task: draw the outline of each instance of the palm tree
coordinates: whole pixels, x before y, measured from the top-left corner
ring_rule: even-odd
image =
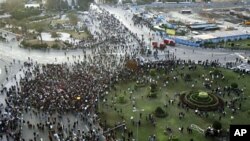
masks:
[[[44,28],[43,27],[39,27],[35,30],[39,33],[38,34],[40,37],[41,44],[43,44],[42,33],[44,30]]]
[[[44,23],[39,22],[41,23],[37,23],[34,25],[34,29],[38,32],[38,36],[40,37],[41,44],[43,44],[42,33],[43,32],[45,31],[44,25],[45,27]]]

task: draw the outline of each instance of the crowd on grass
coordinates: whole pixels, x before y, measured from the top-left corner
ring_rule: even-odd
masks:
[[[238,87],[235,83],[229,84],[228,82],[228,78],[224,76],[225,75],[216,68],[220,68],[219,62],[215,61],[201,61],[199,66],[203,67],[205,69],[209,69],[213,68],[215,70],[208,73],[209,74],[204,73],[196,77],[202,80],[204,88],[211,92],[215,95],[224,99],[224,103],[223,107],[218,107],[218,109],[214,111],[207,111],[199,108],[195,109],[191,108],[187,105],[179,100],[180,94],[177,93],[172,96],[166,94],[167,102],[161,106],[167,109],[175,106],[182,110],[182,112],[176,113],[180,120],[185,120],[188,113],[192,112],[197,118],[210,119],[211,117],[215,120],[219,122],[226,118],[232,118],[238,115],[241,111],[242,105],[246,102],[247,98],[244,94],[244,87]],[[185,80],[185,73],[179,71],[188,68],[189,71],[197,71],[198,65],[192,61],[178,60],[166,60],[164,61],[149,62],[138,66],[139,67],[135,74],[134,70],[132,72],[125,69],[120,75],[119,73],[120,82],[123,83],[134,81],[138,84],[143,84],[141,85],[147,86],[154,82],[159,80],[163,80],[163,87],[170,87],[171,82],[171,86],[177,84],[181,79]],[[131,124],[136,129],[138,125],[139,130],[143,130],[145,124],[150,125],[155,128],[158,121],[155,114],[151,113],[143,112],[139,112],[139,119],[131,117],[131,123],[129,122],[124,126],[120,128],[119,132],[114,132],[112,136],[117,136],[120,132],[123,139],[124,140],[132,140],[136,138],[135,132],[126,127]],[[128,95],[127,102],[129,106],[126,108],[132,109],[136,109],[141,105],[136,105],[146,98],[149,99],[151,98],[142,96],[138,98],[135,98],[134,94],[136,90],[129,88],[123,91],[114,89],[115,96],[105,99],[105,103],[109,103],[110,104],[103,107],[109,111],[114,110],[121,118],[120,122],[125,122],[124,113],[120,106],[117,106],[117,100],[115,103],[115,99],[119,99],[119,93],[124,93],[124,95]],[[221,127],[217,127],[213,125],[213,126],[202,129],[205,137],[225,137],[229,135],[229,130],[221,130]],[[181,133],[193,134],[194,127],[190,126],[185,127],[180,125],[180,127],[176,129],[170,126],[166,126],[163,132],[171,139],[173,139],[177,131]],[[150,141],[157,141],[157,136],[153,134],[147,138]],[[161,73],[167,74],[171,77],[167,79],[159,79]],[[243,71],[238,73],[239,79],[243,79],[246,73]],[[209,85],[212,87],[206,87],[207,79],[211,79],[214,78],[214,82],[209,81]],[[151,71],[156,69],[156,76],[152,77]],[[198,85],[194,82],[190,82],[186,81],[187,84],[192,85]],[[219,81],[225,82],[225,85],[220,84]],[[175,71],[177,72],[177,75],[172,75]],[[105,123],[102,128],[107,128]],[[116,123],[115,126],[118,124],[120,123]],[[125,120],[129,121],[128,119]]]
[[[69,56],[65,51],[65,58],[67,58],[67,62],[60,64],[38,64],[30,59],[24,65],[20,71],[24,74],[19,76],[15,75],[13,79],[7,77],[6,81],[14,84],[10,87],[2,86],[1,94],[6,96],[5,100],[6,106],[1,105],[1,113],[0,132],[6,134],[7,140],[27,140],[31,141],[42,140],[46,140],[47,137],[49,141],[60,140],[77,140],[98,141],[102,139],[104,133],[107,140],[111,140],[115,138],[116,134],[115,130],[110,131],[106,123],[99,123],[100,118],[98,110],[100,100],[105,100],[105,96],[111,88],[115,89],[114,84],[118,81],[125,81],[133,79],[132,72],[123,68],[126,61],[130,59],[135,59],[139,53],[143,43],[136,34],[133,34],[111,14],[103,9],[101,13],[94,10],[89,12],[100,20],[101,32],[96,33],[97,38],[93,41],[105,41],[94,48],[83,50],[83,57],[77,56]],[[173,70],[179,65],[188,64],[192,67],[196,67],[194,63],[190,61],[178,60],[167,60],[156,62],[149,62],[139,66],[141,72],[148,72],[153,68],[158,69]],[[123,121],[115,124],[124,130],[123,140],[134,140],[135,134],[126,125]],[[205,67],[218,67],[218,61],[205,61],[200,63]],[[154,125],[157,123],[156,118],[150,114],[144,118]],[[237,111],[240,101],[229,101],[226,105],[231,107],[233,105]],[[27,137],[24,133],[23,129],[31,130],[31,137]],[[149,137],[149,141],[157,141],[157,136],[153,135]],[[92,46],[92,44],[85,42],[84,46]],[[179,113],[182,119],[186,113]],[[166,127],[166,131],[171,131],[171,127]],[[192,133],[191,128],[187,128],[188,133]],[[137,74],[136,79],[144,76]],[[134,121],[134,125],[143,123]],[[198,115],[203,115],[200,111]],[[122,112],[114,107],[117,111]],[[143,118],[142,114],[139,118]],[[183,131],[183,126],[180,130]],[[170,103],[177,104],[170,101]]]

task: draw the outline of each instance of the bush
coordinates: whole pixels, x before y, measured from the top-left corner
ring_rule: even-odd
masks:
[[[27,43],[24,39],[21,43],[22,46],[25,47],[31,47],[31,46],[28,42]]]
[[[10,13],[14,19],[21,20],[25,18],[31,17],[32,16],[36,16],[40,14],[41,12],[41,11],[37,9],[32,9],[28,8],[26,9],[17,9],[14,11]]]
[[[191,92],[180,95],[180,101],[185,104],[189,107],[193,109],[197,109],[197,108],[202,111],[212,111],[216,110],[220,107],[223,107],[224,105],[224,103],[222,99],[217,96],[213,94],[209,94],[208,92],[208,97],[199,97],[199,93],[197,92],[192,92],[191,90]]]
[[[56,49],[60,48],[59,44],[54,44],[50,47],[52,48],[56,48]]]
[[[221,75],[221,71],[217,69],[216,69],[214,70],[213,70],[212,74],[217,75]]]
[[[159,118],[163,118],[167,116],[167,114],[161,107],[157,107],[155,111],[155,116]]]
[[[234,82],[231,84],[231,88],[234,89],[238,88],[238,84]]]
[[[155,77],[156,75],[156,69],[151,69],[150,72],[150,76]]]
[[[29,48],[29,47],[34,49],[38,49],[47,48],[48,46],[48,44],[47,43],[39,44],[40,43],[36,44],[31,44],[27,42],[24,40],[21,42],[21,45],[25,48]]]
[[[120,95],[118,98],[118,102],[121,104],[127,103],[126,102],[124,95]]]
[[[40,49],[43,48],[47,48],[49,46],[45,43],[41,44],[33,44],[29,47],[34,48]]]
[[[217,130],[223,129],[222,128],[222,124],[218,121],[214,121],[212,127]]]
[[[191,81],[191,75],[190,74],[186,74],[184,77],[184,80],[187,81]]]
[[[157,84],[153,83],[150,85],[150,92],[156,92],[157,90]]]
[[[73,45],[67,42],[62,42],[68,47],[72,47]]]
[[[198,97],[203,98],[207,98],[208,97],[208,93],[206,92],[199,92]]]
[[[28,20],[33,21],[37,21],[46,19],[51,17],[53,16],[47,15],[43,16],[41,16],[29,17]]]
[[[137,71],[138,69],[138,65],[136,61],[137,60],[129,60],[127,61],[125,66],[130,70],[133,71]]]

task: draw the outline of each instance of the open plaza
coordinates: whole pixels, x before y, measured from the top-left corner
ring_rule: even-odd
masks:
[[[249,125],[250,107],[250,75],[250,29],[249,25],[250,17],[249,1],[214,1],[210,2],[198,1],[153,1],[135,0],[131,1],[73,0],[34,0],[30,1],[22,0],[1,1],[0,14],[0,141],[230,141],[230,125]]]

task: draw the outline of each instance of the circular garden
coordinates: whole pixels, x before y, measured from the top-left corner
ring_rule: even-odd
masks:
[[[209,93],[201,91],[190,91],[190,92],[182,94],[180,97],[180,101],[185,104],[189,107],[193,109],[197,109],[203,111],[212,111],[216,110],[221,107],[221,109],[224,105],[224,104],[223,100],[219,97],[211,93]]]

